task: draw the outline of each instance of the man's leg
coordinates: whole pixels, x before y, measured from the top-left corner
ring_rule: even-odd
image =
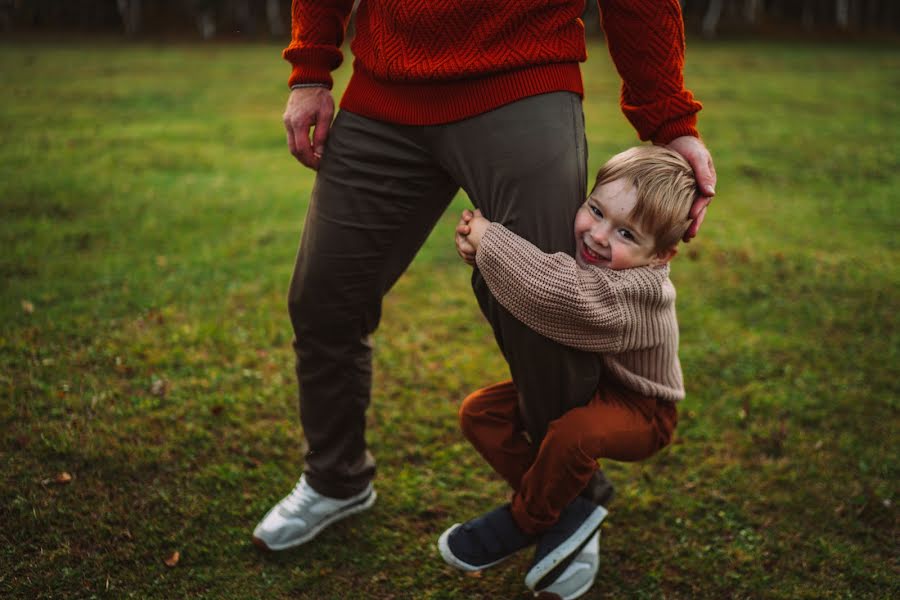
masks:
[[[375,466],[365,442],[365,413],[371,398],[371,349],[369,338],[379,324],[382,298],[405,270],[458,188],[443,170],[434,163],[421,141],[421,128],[394,126],[342,111],[333,124],[314,187],[289,293],[289,311],[295,335],[301,418],[309,450],[306,456],[304,474],[292,501],[285,497],[288,508],[300,510],[312,493],[335,499],[352,499],[364,492],[374,476]]]
[[[560,92],[530,97],[458,123],[440,127],[437,151],[444,165],[488,219],[499,222],[547,252],[574,252],[573,222],[575,214],[586,198],[586,147],[580,99],[576,94]],[[600,375],[597,355],[564,347],[534,332],[515,319],[493,299],[477,269],[473,275],[473,287],[481,307],[492,326],[521,396],[522,417],[530,435],[536,443],[543,437],[548,423],[570,408],[585,404],[594,392]]]
[[[567,91],[528,98],[458,123],[432,128],[437,154],[446,168],[456,179],[488,219],[498,221],[547,252],[574,252],[573,217],[586,198],[587,154],[580,97]],[[534,332],[511,316],[491,295],[477,269],[473,274],[473,288],[482,310],[492,326],[520,394],[521,417],[533,442],[537,445],[545,434],[548,424],[571,408],[586,404],[595,391],[601,375],[601,365],[597,355],[564,347]],[[613,494],[612,487],[599,471],[586,487],[585,496],[599,504],[607,504]]]

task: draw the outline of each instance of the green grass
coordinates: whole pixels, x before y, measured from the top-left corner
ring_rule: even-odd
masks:
[[[368,439],[379,462],[379,501],[373,510],[331,528],[312,544],[277,555],[261,555],[249,542],[250,531],[269,506],[289,490],[301,468],[303,439],[298,422],[285,294],[313,176],[288,154],[280,121],[288,69],[275,46],[23,43],[0,46],[0,248],[0,596],[19,598],[528,598],[523,582],[527,556],[476,577],[464,577],[443,565],[433,546],[443,528],[502,502],[508,493],[458,433],[455,410],[464,394],[508,373],[468,287],[468,268],[456,259],[450,234],[465,197],[456,199],[413,265],[387,298],[376,344],[376,376]],[[674,265],[687,387],[676,443],[645,464],[604,464],[619,491],[602,538],[602,569],[590,598],[886,598],[900,595],[898,552],[898,368],[900,129],[900,56],[895,45],[796,45],[722,41],[690,44],[686,81],[706,106],[700,123],[719,170],[718,195],[699,239],[684,248]],[[616,106],[617,81],[602,46],[594,45],[585,70],[591,169],[636,139]],[[163,562],[175,550],[182,558],[173,569]],[[60,471],[73,475],[68,485],[54,482]]]

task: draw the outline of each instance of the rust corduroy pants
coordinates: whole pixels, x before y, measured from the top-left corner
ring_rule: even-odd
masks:
[[[578,495],[598,468],[597,459],[606,458],[621,461],[638,461],[648,458],[669,443],[677,422],[675,403],[642,396],[616,385],[602,386],[586,406],[573,408],[551,423],[541,443],[536,447],[526,437],[518,406],[518,391],[511,380],[478,390],[467,397],[462,404],[459,413],[462,432],[485,459],[513,488],[512,513],[519,527],[529,533],[539,533],[555,523],[562,509]]]

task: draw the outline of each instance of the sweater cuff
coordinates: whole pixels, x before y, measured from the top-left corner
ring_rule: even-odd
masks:
[[[329,89],[333,88],[333,81],[329,70],[303,65],[294,65],[293,69],[288,81],[289,88],[299,84],[319,84]]]
[[[494,246],[499,240],[496,236],[500,235],[502,226],[496,222],[491,222],[486,229],[480,241],[478,249],[476,251],[476,265],[479,269],[483,269],[484,265],[484,261],[489,260],[491,252],[495,251]]]
[[[319,83],[330,89],[333,87],[333,80],[330,73],[342,63],[343,55],[339,49],[328,47],[287,48],[283,51],[282,57],[292,63],[292,72],[288,81],[288,86],[291,87],[297,84]]]

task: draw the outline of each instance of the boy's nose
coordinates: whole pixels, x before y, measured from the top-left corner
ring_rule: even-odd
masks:
[[[608,233],[605,227],[597,226],[592,229],[591,234],[594,241],[604,246],[608,245],[607,244],[608,238]]]

